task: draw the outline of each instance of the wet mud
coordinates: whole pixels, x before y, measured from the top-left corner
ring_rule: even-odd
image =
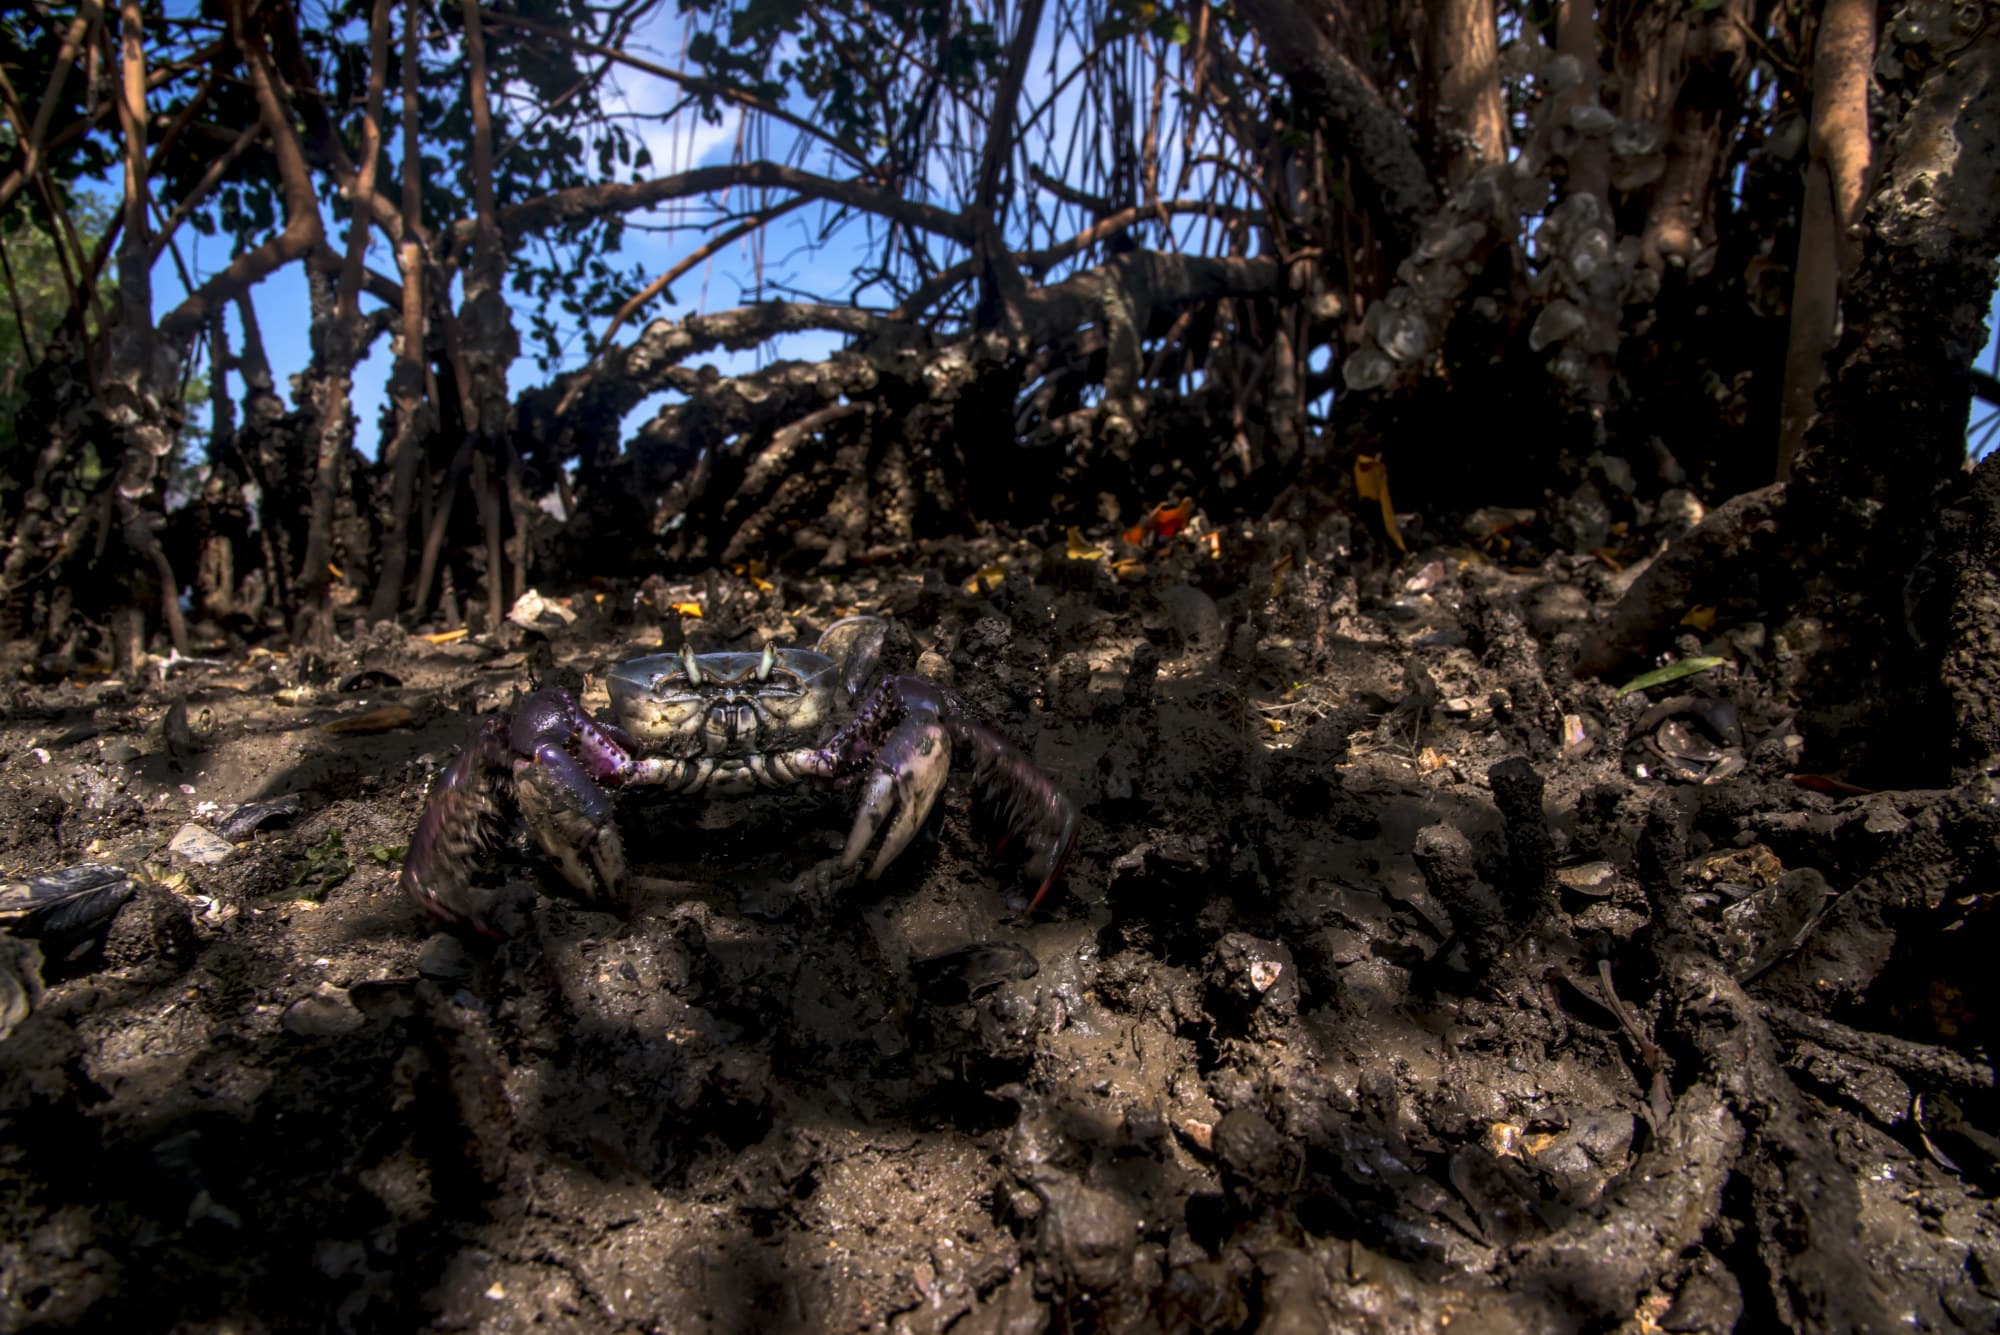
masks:
[[[7,1329],[764,1331],[1993,1329],[2000,1320],[2000,1176],[1985,978],[2000,811],[1990,787],[1870,795],[1800,776],[1792,704],[1809,661],[1783,627],[1725,627],[1679,647],[1728,661],[1634,693],[1572,673],[1617,576],[1588,559],[1515,569],[1449,552],[1358,575],[1326,541],[1272,527],[1177,546],[1136,570],[1029,547],[957,545],[847,581],[737,576],[572,591],[563,616],[444,644],[378,627],[331,656],[228,650],[209,663],[156,663],[142,679],[24,677],[0,721],[0,975],[0,1326]],[[1004,834],[953,784],[919,840],[875,882],[838,871],[853,789],[695,802],[636,792],[618,799],[635,883],[622,913],[576,901],[518,839],[476,873],[510,932],[498,941],[440,933],[396,888],[397,867],[430,783],[485,715],[546,684],[603,706],[603,673],[635,654],[802,643],[855,610],[895,618],[891,654],[1020,744],[1085,817],[1064,881],[1037,911]],[[80,865],[119,867],[118,901],[61,934],[28,912],[34,876]]]

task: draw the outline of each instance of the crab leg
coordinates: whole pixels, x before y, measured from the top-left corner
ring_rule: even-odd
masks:
[[[1028,851],[1027,873],[1040,879],[1028,911],[1037,909],[1059,877],[1077,840],[1079,813],[1052,781],[1020,750],[998,734],[973,720],[957,719],[949,724],[955,740],[968,746],[974,759],[972,779],[978,796],[994,806],[1001,826],[1011,836],[1021,836]]]
[[[468,872],[476,855],[486,850],[505,828],[506,788],[495,779],[510,773],[507,719],[494,717],[485,724],[471,746],[461,752],[434,785],[412,837],[399,878],[403,891],[435,917],[448,924],[468,924],[488,935],[494,934],[475,907],[467,902]]]

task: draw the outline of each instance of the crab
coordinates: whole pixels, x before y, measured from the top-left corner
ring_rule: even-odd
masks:
[[[877,674],[888,623],[876,617],[848,616],[827,627],[812,649],[766,645],[762,651],[659,654],[628,660],[609,672],[610,717],[593,717],[564,689],[538,689],[511,713],[492,715],[436,781],[411,839],[400,879],[405,892],[445,925],[498,935],[470,881],[472,859],[504,835],[516,815],[570,886],[589,901],[623,902],[630,875],[611,796],[615,790],[646,786],[686,795],[733,796],[810,784],[862,784],[859,808],[838,865],[850,872],[882,835],[864,875],[875,880],[911,842],[936,804],[957,748],[969,753],[974,790],[994,804],[1008,840],[1022,841],[1028,874],[1040,879],[1029,910],[1037,908],[1059,876],[1076,838],[1079,818],[1071,802],[1016,745],[967,714],[946,690],[919,676]]]

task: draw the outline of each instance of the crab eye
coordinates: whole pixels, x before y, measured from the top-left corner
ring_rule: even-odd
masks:
[[[690,685],[697,686],[702,685],[703,677],[691,645],[684,644],[682,654],[682,664]]]
[[[757,681],[762,682],[768,681],[777,660],[775,649],[771,644],[767,643],[765,647],[757,669]]]

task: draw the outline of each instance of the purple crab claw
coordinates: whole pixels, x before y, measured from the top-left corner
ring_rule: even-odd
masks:
[[[933,808],[950,770],[951,745],[943,725],[936,718],[913,710],[877,753],[874,772],[869,778],[840,864],[844,870],[854,868],[887,818],[888,832],[865,874],[870,881],[878,878],[892,860],[908,846]]]
[[[458,755],[437,782],[412,837],[400,877],[404,891],[447,926],[468,926],[485,935],[497,935],[469,881],[476,857],[506,836],[511,817],[518,816],[567,882],[587,898],[617,900],[625,885],[625,857],[605,784],[618,785],[650,771],[630,757],[631,741],[621,730],[590,717],[565,691],[550,689],[528,695],[515,714],[494,716],[483,726],[473,745]]]
[[[843,869],[855,867],[886,821],[889,829],[865,876],[874,880],[909,843],[934,806],[948,774],[954,744],[970,752],[975,793],[993,808],[1008,839],[1020,836],[1028,852],[1027,872],[1040,880],[1029,910],[1038,907],[1058,878],[1077,837],[1078,816],[1070,802],[1024,753],[992,729],[964,716],[946,693],[921,678],[902,676],[885,680],[874,702],[857,717],[853,732],[864,735],[890,717],[899,720],[873,755],[873,767],[842,860]]]
[[[626,862],[609,795],[592,779],[591,775],[559,746],[546,743],[537,747],[532,758],[517,758],[515,797],[523,822],[567,883],[587,899],[621,899],[626,880]]]

